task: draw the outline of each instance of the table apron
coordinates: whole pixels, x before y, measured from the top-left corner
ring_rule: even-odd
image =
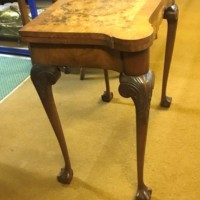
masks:
[[[31,43],[30,48],[32,60],[34,64],[45,65],[76,67],[99,68],[111,70],[116,71],[120,73],[122,72],[128,75],[139,75],[147,73],[149,69],[149,49],[137,52],[124,52],[100,46],[87,46],[53,45],[41,44]]]

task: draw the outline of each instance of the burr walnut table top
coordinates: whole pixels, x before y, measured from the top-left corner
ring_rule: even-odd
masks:
[[[25,41],[32,43],[63,44],[94,45],[98,45],[110,47],[110,48],[122,51],[139,51],[148,48],[152,43],[159,26],[163,18],[163,13],[165,8],[172,4],[173,0],[108,0],[110,1],[104,0],[59,0],[48,8],[34,20],[21,29],[21,35]]]

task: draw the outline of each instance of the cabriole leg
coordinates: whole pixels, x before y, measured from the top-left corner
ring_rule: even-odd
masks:
[[[145,154],[145,150],[147,134],[148,122],[149,116],[150,100],[151,102],[152,91],[154,83],[154,76],[153,74],[150,70],[147,74],[139,76],[128,76],[124,74],[120,74],[120,81],[119,92],[122,96],[127,98],[131,97],[132,99],[135,104],[136,110],[136,123],[137,144],[137,164],[138,184],[138,188],[136,196],[136,200],[150,200],[152,191],[151,190],[151,189],[146,186],[143,179],[144,160]]]
[[[60,175],[57,177],[59,182],[66,183],[70,183],[72,179],[73,175],[73,170],[72,172],[70,161],[66,144],[63,132],[59,118],[54,100],[52,92],[52,85],[55,84],[60,77],[60,73],[61,74],[59,69],[55,67],[47,66],[34,65],[32,68],[31,73],[31,78],[34,85],[37,91],[44,108],[51,124],[53,128],[59,143],[64,159],[65,163],[65,167],[61,170]]]
[[[164,19],[166,19],[168,23],[167,39],[166,44],[165,60],[164,67],[163,77],[162,90],[161,101],[160,105],[164,107],[170,107],[172,99],[171,97],[166,96],[166,91],[168,78],[171,62],[173,51],[176,33],[178,18],[178,8],[176,4],[173,4],[173,5],[166,9],[164,15]]]
[[[112,100],[113,96],[113,94],[110,90],[109,77],[108,70],[106,69],[104,69],[104,76],[106,88],[106,91],[103,92],[105,93],[101,96],[103,101],[106,102],[110,102]]]

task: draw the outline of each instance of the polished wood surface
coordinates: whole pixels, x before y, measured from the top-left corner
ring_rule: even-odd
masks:
[[[58,0],[36,19],[32,21],[29,25],[23,28],[21,34],[27,42],[36,42],[62,44],[74,44],[97,45],[107,46],[111,48],[126,51],[139,51],[148,48],[152,43],[159,26],[163,18],[163,9],[172,4],[172,0],[136,0],[132,1],[126,0],[117,2],[113,0],[106,2],[102,0],[88,1],[82,0],[78,1],[72,0],[68,1],[64,0]]]
[[[70,161],[66,143],[53,96],[52,87],[58,80],[61,74],[60,67],[64,66],[75,67],[82,67],[101,68],[105,70],[114,70],[120,72],[119,81],[119,92],[123,97],[132,99],[135,105],[136,111],[136,127],[137,149],[137,173],[138,187],[136,195],[136,200],[150,200],[152,191],[144,184],[144,162],[151,97],[154,84],[154,75],[149,66],[150,48],[157,35],[159,26],[163,19],[167,19],[168,25],[165,61],[163,77],[163,85],[161,101],[161,106],[170,107],[171,99],[166,94],[167,81],[170,67],[177,26],[178,16],[178,9],[174,1],[170,0],[130,0],[118,1],[112,0],[108,1],[100,0],[77,1],[73,0],[58,0],[39,16],[21,29],[20,33],[23,40],[29,43],[33,65],[31,72],[31,78],[59,142],[64,159],[65,165],[57,179],[63,183],[70,183],[73,176],[73,172]]]

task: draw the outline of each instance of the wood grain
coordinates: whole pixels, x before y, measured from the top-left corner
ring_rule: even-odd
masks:
[[[48,8],[39,16],[19,31],[24,41],[36,43],[68,44],[101,45],[115,49],[125,51],[138,51],[146,49],[152,44],[160,24],[163,18],[164,9],[172,4],[173,0],[132,0],[134,1],[126,0],[120,1],[112,0],[108,1],[102,0],[81,0],[77,1],[73,0],[58,0]]]

